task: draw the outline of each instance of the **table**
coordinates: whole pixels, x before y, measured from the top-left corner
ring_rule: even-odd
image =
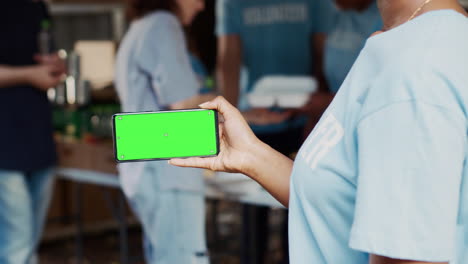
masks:
[[[119,227],[120,257],[120,263],[125,264],[130,263],[128,244],[127,224],[126,219],[126,204],[125,197],[120,187],[120,183],[117,175],[109,173],[73,168],[60,168],[56,170],[56,175],[61,178],[76,183],[73,192],[75,206],[74,219],[76,223],[76,236],[75,249],[78,264],[83,263],[84,256],[83,249],[83,231],[82,216],[83,206],[81,202],[82,191],[81,190],[81,184],[88,184],[95,185],[112,189],[119,189],[120,191],[118,201],[114,202],[107,191],[103,193],[109,208]]]
[[[274,208],[285,208],[257,183],[246,176],[238,173],[234,174],[219,172],[205,172],[205,179],[206,186],[204,194],[207,198],[233,201],[248,204],[266,206]],[[90,184],[115,189],[121,189],[119,179],[117,174],[101,172],[92,170],[62,167],[56,170],[56,174],[61,178],[77,183],[74,192],[76,206],[75,219],[77,223],[76,252],[79,264],[83,262],[83,229],[81,219],[82,204],[80,203],[81,191],[80,184]],[[130,262],[127,240],[127,225],[125,215],[125,198],[121,190],[120,196],[116,204],[106,192],[105,197],[112,212],[119,225],[120,247],[121,263],[125,264]]]

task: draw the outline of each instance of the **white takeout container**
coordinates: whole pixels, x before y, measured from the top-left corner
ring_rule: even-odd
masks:
[[[283,108],[300,108],[306,104],[310,95],[318,89],[318,84],[315,78],[307,76],[266,76],[256,82],[252,91],[247,95],[247,99],[251,107],[265,108],[277,106]]]

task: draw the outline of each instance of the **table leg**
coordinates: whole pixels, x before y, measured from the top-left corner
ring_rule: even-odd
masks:
[[[74,218],[76,226],[75,247],[76,254],[77,260],[77,264],[79,264],[83,263],[84,256],[83,255],[83,233],[82,212],[83,206],[81,201],[82,197],[81,187],[82,187],[80,183],[75,183],[74,188],[74,204],[75,209]]]
[[[126,264],[130,263],[129,262],[129,258],[128,239],[128,232],[126,218],[126,202],[124,194],[121,191],[119,194],[119,208],[118,212],[119,216],[119,227],[120,241],[121,259],[121,263]]]
[[[124,194],[120,190],[118,196],[117,205],[113,200],[109,191],[105,192],[105,198],[114,218],[117,220],[119,228],[120,257],[120,261],[122,264],[126,264],[130,263],[129,259],[128,234],[126,218],[126,202]]]

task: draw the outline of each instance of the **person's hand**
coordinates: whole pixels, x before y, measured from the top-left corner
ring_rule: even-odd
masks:
[[[267,125],[278,124],[283,122],[291,117],[292,113],[291,111],[279,112],[270,111],[269,109],[263,108],[256,108],[246,111],[242,112],[242,114],[245,119],[249,124],[256,125]]]
[[[58,66],[63,66],[61,67],[65,68],[65,60],[58,55],[58,53],[51,53],[53,54],[44,55],[38,54],[34,55],[34,60],[39,64],[50,64]]]
[[[28,68],[28,72],[27,77],[28,83],[40,90],[44,91],[59,84],[62,79],[62,74],[61,69],[56,67],[55,65],[47,64],[42,64],[40,65],[32,66]]]
[[[200,105],[201,108],[208,109],[214,109],[218,111],[220,115],[219,133],[220,145],[220,153],[217,157],[178,159],[171,159],[169,163],[176,166],[204,168],[216,171],[239,172],[244,172],[249,165],[250,155],[254,149],[263,145],[254,134],[240,112],[223,97],[218,96],[213,100]]]
[[[34,59],[38,64],[41,64],[50,65],[54,67],[58,75],[59,74],[65,74],[66,72],[66,67],[65,60],[61,58],[58,54],[59,53],[52,53],[54,54],[46,55],[35,54]]]

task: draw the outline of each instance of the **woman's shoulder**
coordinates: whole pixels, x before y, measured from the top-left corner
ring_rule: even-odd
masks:
[[[155,42],[160,43],[163,41],[168,41],[173,38],[170,36],[178,36],[182,34],[183,30],[181,25],[177,17],[171,13],[167,11],[157,11],[150,13],[139,19],[133,22],[130,31],[136,32],[133,34],[139,39],[140,45],[153,47]]]
[[[145,25],[151,28],[164,28],[167,26],[172,26],[181,27],[180,23],[177,17],[172,13],[168,11],[164,11],[158,10],[159,11],[152,12],[146,15],[142,18],[140,19],[139,23],[143,25]]]
[[[177,17],[171,13],[166,11],[156,11],[146,15],[143,17],[133,22],[130,31],[127,35],[131,36],[139,58],[146,60],[148,54],[156,54],[162,49],[180,44],[185,42],[183,31],[183,29]]]

